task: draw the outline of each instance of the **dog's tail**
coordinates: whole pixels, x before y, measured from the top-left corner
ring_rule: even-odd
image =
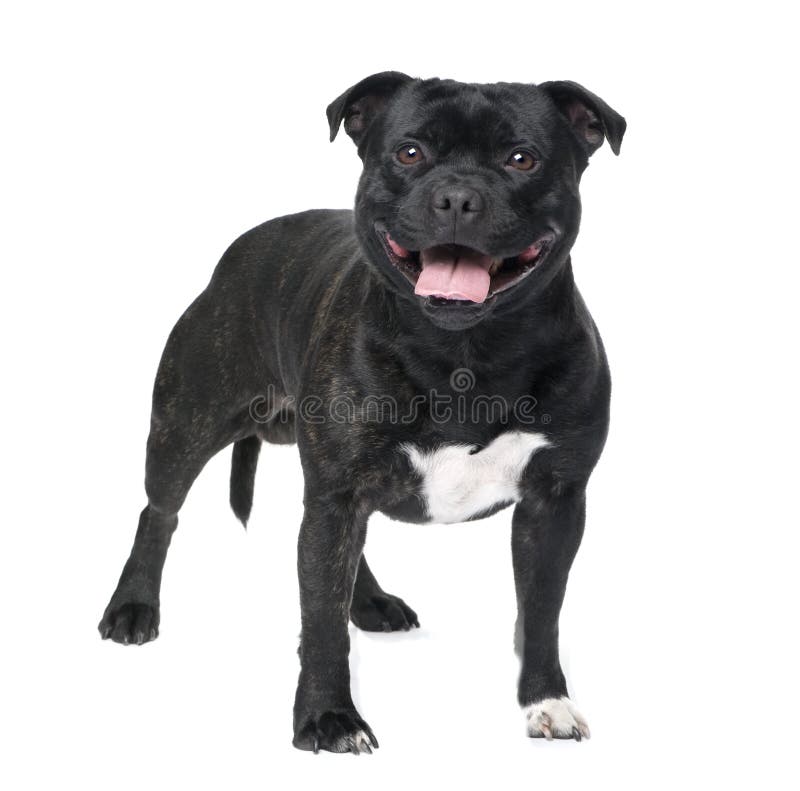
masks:
[[[235,515],[246,528],[251,511],[253,502],[255,477],[261,444],[260,438],[256,436],[251,436],[233,443],[232,460],[230,482],[230,503]]]

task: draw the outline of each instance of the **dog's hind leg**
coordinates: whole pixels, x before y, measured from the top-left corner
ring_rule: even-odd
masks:
[[[399,597],[385,593],[375,578],[367,563],[365,556],[362,554],[357,571],[350,610],[350,618],[357,627],[366,631],[391,631],[408,630],[419,625],[416,613]]]
[[[171,538],[178,524],[178,513],[193,482],[208,460],[228,442],[218,436],[205,436],[188,433],[176,427],[158,429],[154,425],[148,440],[146,471],[146,488],[149,503],[141,513],[132,549],[115,590],[98,627],[102,637],[123,644],[141,644],[157,638],[160,616],[159,596],[162,572]]]
[[[238,348],[223,317],[219,319],[202,296],[184,315],[173,330],[164,352],[154,387],[151,428],[147,444],[145,487],[149,503],[141,513],[132,549],[116,588],[98,626],[101,636],[123,644],[148,642],[158,636],[160,587],[163,568],[171,538],[178,522],[178,513],[195,479],[211,457],[231,443],[246,439],[253,433],[253,425],[241,395],[245,374],[238,369],[231,348]]]

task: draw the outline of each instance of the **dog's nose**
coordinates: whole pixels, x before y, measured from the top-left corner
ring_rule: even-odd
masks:
[[[436,215],[442,219],[451,221],[455,217],[459,222],[473,220],[484,209],[484,203],[480,193],[469,187],[461,185],[449,185],[434,190],[432,197],[432,207]]]

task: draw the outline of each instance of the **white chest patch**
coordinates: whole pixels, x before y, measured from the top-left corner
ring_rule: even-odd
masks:
[[[408,442],[401,445],[416,472],[422,477],[422,492],[426,500],[427,512],[432,521],[442,523],[460,522],[487,510],[502,502],[517,502],[520,498],[518,484],[523,471],[534,452],[549,445],[547,438],[541,433],[507,431],[477,453],[474,446],[459,444],[445,444],[430,452],[424,452]]]

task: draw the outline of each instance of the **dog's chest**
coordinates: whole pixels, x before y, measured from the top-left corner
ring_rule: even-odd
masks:
[[[411,443],[405,443],[400,447],[421,479],[420,494],[425,502],[427,514],[431,521],[443,523],[460,522],[489,511],[500,505],[518,501],[520,497],[519,481],[532,455],[549,444],[546,437],[538,432],[507,431],[482,448],[461,444],[444,444],[431,451],[423,451]]]

